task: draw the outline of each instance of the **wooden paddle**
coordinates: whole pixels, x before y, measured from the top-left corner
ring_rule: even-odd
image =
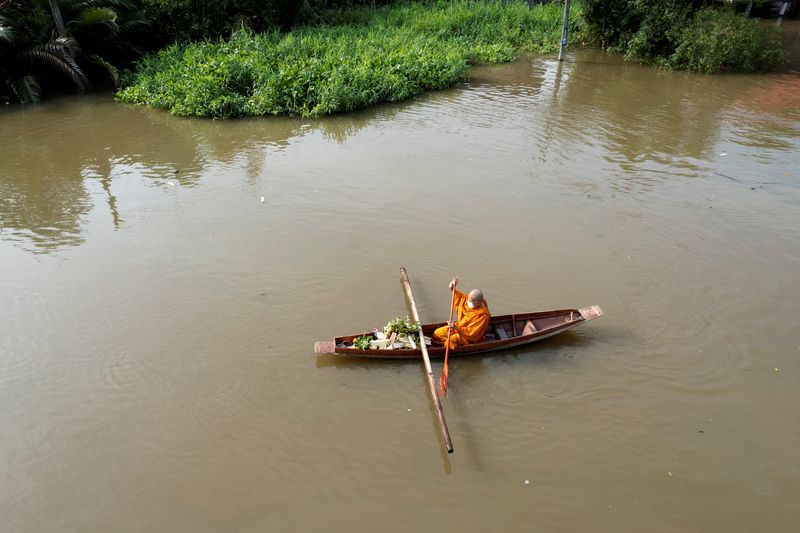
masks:
[[[440,399],[435,384],[430,361],[425,342],[421,324],[414,297],[411,288],[409,279],[405,268],[401,266],[401,275],[405,291],[411,305],[412,313],[414,319],[420,327],[420,345],[428,381],[430,391],[434,405],[435,410],[438,417],[445,445],[448,453],[453,453],[453,448],[446,422],[444,416]]]
[[[458,278],[454,277],[451,289],[452,293],[451,295],[450,316],[448,322],[448,332],[445,347],[445,354],[440,383],[442,393],[446,398],[447,389],[448,367],[449,346],[451,335],[453,328],[449,325],[453,323],[454,303],[455,295]]]

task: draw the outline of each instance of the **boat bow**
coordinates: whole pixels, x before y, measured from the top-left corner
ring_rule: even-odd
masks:
[[[598,304],[592,306],[586,307],[579,309],[579,311],[584,320],[588,321],[599,317],[605,314]]]

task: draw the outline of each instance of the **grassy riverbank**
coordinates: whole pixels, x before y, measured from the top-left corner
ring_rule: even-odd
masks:
[[[373,9],[366,8],[331,11],[321,15],[327,25],[300,28],[286,34],[274,33],[256,34],[240,31],[227,40],[173,45],[143,60],[125,88],[117,94],[121,101],[165,109],[176,115],[211,117],[288,114],[314,116],[347,111],[383,102],[403,100],[425,91],[452,86],[464,77],[470,64],[507,62],[523,51],[550,52],[557,49],[560,38],[561,8],[555,4],[538,5],[531,9],[523,2],[473,2],[465,1],[419,5],[415,4]],[[582,40],[583,28],[581,9],[578,4],[571,12],[571,42]]]

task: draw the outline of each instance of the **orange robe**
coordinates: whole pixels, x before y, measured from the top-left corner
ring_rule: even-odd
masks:
[[[450,337],[450,348],[485,341],[484,336],[490,322],[490,313],[485,298],[482,306],[477,308],[471,308],[467,305],[469,297],[463,292],[455,290],[454,310],[457,317],[454,330]],[[437,343],[442,344],[447,343],[448,326],[443,326],[433,331],[432,340]]]

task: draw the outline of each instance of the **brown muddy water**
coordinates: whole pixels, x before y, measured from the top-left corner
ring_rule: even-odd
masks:
[[[224,121],[189,120],[115,103],[108,95],[73,97],[0,113],[0,529],[4,532],[436,531],[797,532],[800,509],[800,79],[797,68],[765,76],[708,76],[657,71],[596,51],[579,51],[561,65],[548,56],[474,71],[467,84],[398,104],[320,120],[285,118]],[[481,286],[495,314],[600,304],[607,315],[574,331],[523,349],[451,361],[446,413],[456,453],[444,454],[420,363],[348,361],[313,355],[313,342],[379,325],[407,312],[398,275],[401,264],[408,268],[423,320],[444,320],[449,306],[448,280],[458,273],[464,287]],[[789,45],[799,48],[800,24],[783,24]]]

